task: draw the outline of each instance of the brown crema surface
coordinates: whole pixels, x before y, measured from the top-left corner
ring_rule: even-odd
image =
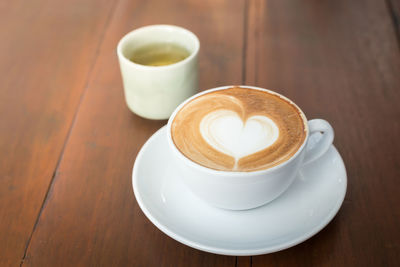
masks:
[[[245,172],[267,169],[277,165],[289,159],[300,147],[303,143],[306,136],[306,132],[304,122],[297,107],[277,95],[264,91],[253,89],[237,87],[233,87],[228,89],[211,92],[198,97],[185,104],[176,115],[171,126],[171,132],[173,141],[178,149],[189,159],[201,165],[215,170]],[[221,109],[235,111],[244,123],[251,117],[257,115],[265,116],[273,120],[279,129],[279,137],[273,144],[262,150],[241,158],[237,160],[233,157],[217,150],[205,141],[200,131],[200,123],[205,116],[210,113]]]

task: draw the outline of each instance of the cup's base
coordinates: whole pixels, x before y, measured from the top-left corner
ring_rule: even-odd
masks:
[[[188,182],[179,170],[179,167],[176,172],[180,174],[179,178],[184,186],[196,197],[201,201],[205,203],[210,206],[225,210],[236,211],[250,210],[261,207],[265,205],[268,205],[280,197],[290,186],[294,180],[295,176],[287,183],[285,187],[281,188],[281,191],[272,193],[269,194],[269,197],[265,197],[265,195],[261,195],[259,199],[251,199],[247,198],[242,194],[236,194],[233,196],[226,196],[226,201],[222,198],[217,199],[214,203],[209,195],[202,196],[200,191],[200,196],[197,188],[191,188],[190,182]],[[236,201],[232,200],[236,199]]]
[[[156,120],[168,120],[172,112],[169,114],[149,114],[134,110],[127,102],[126,105],[130,111],[136,115],[145,119]]]

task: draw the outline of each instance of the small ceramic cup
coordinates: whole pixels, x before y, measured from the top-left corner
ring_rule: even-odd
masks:
[[[197,60],[200,44],[198,39],[195,34],[183,28],[170,25],[153,25],[137,29],[125,35],[118,43],[117,50],[124,88],[126,102],[130,110],[139,116],[150,119],[167,119],[178,105],[183,101],[197,92],[198,88],[198,67]],[[183,60],[173,64],[162,66],[148,66],[134,63],[129,58],[134,50],[140,47],[156,43],[173,43],[185,48],[189,51],[190,55]]]
[[[171,128],[172,123],[178,111],[187,103],[193,99],[210,92],[229,88],[232,86],[226,86],[204,91],[188,99],[175,109],[169,120],[167,126],[167,135],[169,147],[176,160],[176,166],[179,170],[183,181],[194,194],[205,201],[214,206],[226,209],[235,210],[242,210],[254,208],[265,204],[273,200],[283,193],[293,182],[297,174],[302,166],[319,158],[328,150],[332,143],[334,138],[334,132],[331,126],[327,121],[320,119],[314,119],[307,122],[306,118],[303,112],[299,109],[306,126],[306,137],[303,143],[294,155],[286,161],[276,166],[263,170],[247,172],[221,171],[216,170],[205,167],[194,162],[182,154],[175,145],[172,139]],[[295,105],[292,101],[281,95],[272,91],[256,87],[248,86],[239,86],[256,90],[265,90],[279,96]],[[315,142],[310,142],[310,135],[319,135]]]

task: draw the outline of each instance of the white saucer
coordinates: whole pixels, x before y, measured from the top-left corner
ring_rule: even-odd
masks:
[[[133,187],[135,196],[142,210],[149,220],[167,235],[184,244],[197,249],[218,254],[243,256],[265,254],[289,248],[313,236],[328,224],[337,213],[345,197],[347,182],[345,167],[341,157],[337,150],[332,146],[324,156],[316,161],[303,167],[295,181],[285,193],[271,203],[255,209],[243,211],[231,211],[212,207],[196,197],[182,183],[174,168],[175,162],[171,156],[168,147],[165,126],[150,138],[142,148],[137,157],[133,171]]]

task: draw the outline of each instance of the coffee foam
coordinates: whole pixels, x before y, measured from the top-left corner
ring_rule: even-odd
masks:
[[[221,109],[211,112],[202,119],[200,123],[200,131],[202,136],[209,145],[221,152],[235,158],[235,162],[234,171],[237,167],[237,163],[240,158],[250,155],[266,148],[273,144],[279,138],[279,130],[277,126],[272,120],[265,116],[252,116],[244,123],[237,113],[230,110]]]
[[[290,158],[298,149],[304,141],[306,134],[304,120],[299,109],[287,100],[266,91],[236,87],[212,92],[202,95],[190,101],[182,107],[173,120],[171,128],[172,138],[176,146],[186,157],[199,164],[216,170],[233,171],[250,171],[266,169],[281,163]]]

